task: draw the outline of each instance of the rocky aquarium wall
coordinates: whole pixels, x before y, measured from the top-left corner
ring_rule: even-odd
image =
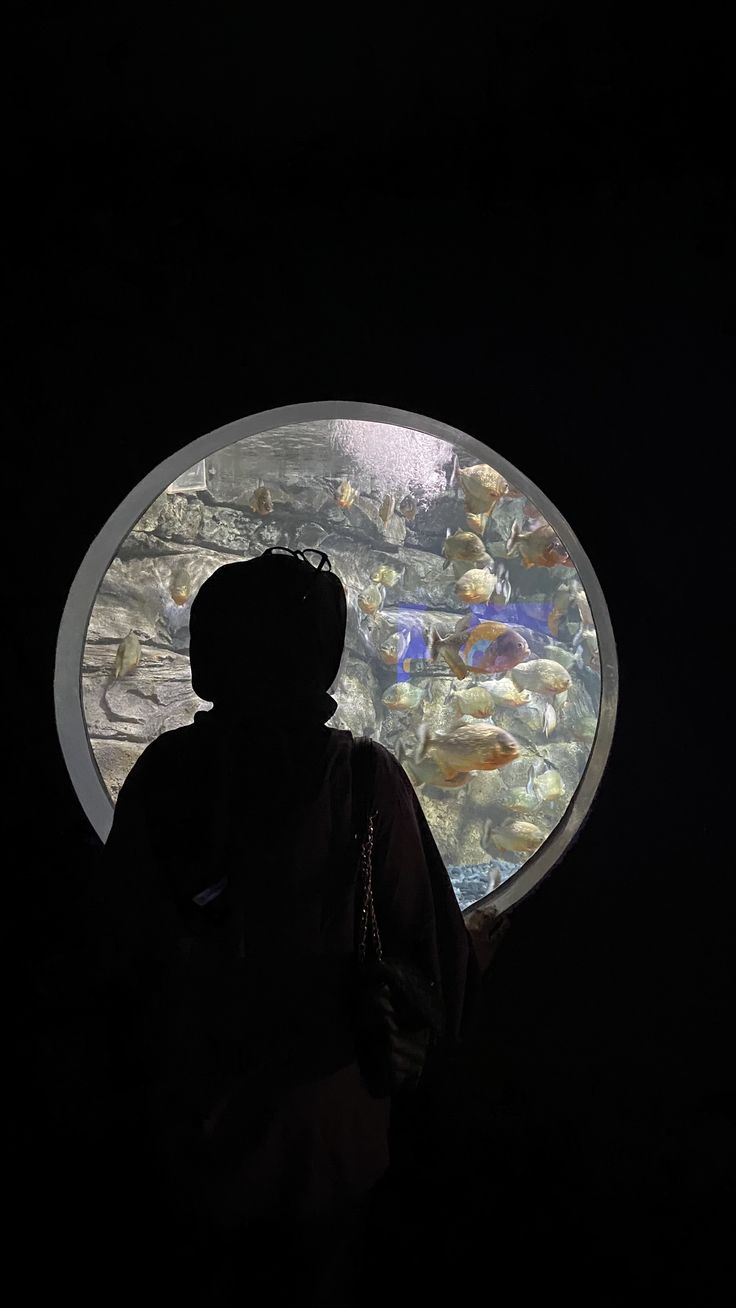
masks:
[[[206,705],[192,691],[187,652],[191,603],[201,583],[217,568],[277,546],[325,551],[346,587],[349,611],[346,651],[334,693],[340,707],[330,725],[373,736],[399,757],[415,787],[464,908],[507,880],[540,848],[564,814],[585,771],[596,733],[601,695],[600,653],[588,598],[565,547],[532,502],[495,469],[458,445],[421,432],[374,422],[322,421],[277,428],[224,447],[191,468],[158,496],[122,541],[95,598],[86,632],[82,671],[82,702],[89,740],[102,781],[114,803],[127,773],[147,744],[162,732],[185,725]],[[253,694],[278,699],[288,683],[288,659],[299,657],[299,631],[285,612],[278,665],[273,667],[264,637],[263,675]]]

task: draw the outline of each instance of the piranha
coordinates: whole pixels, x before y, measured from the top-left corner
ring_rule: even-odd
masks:
[[[484,513],[476,513],[466,512],[466,521],[468,529],[482,537],[485,532],[490,514]]]
[[[397,569],[387,564],[381,564],[371,575],[371,579],[374,583],[391,588],[399,581],[401,574]]]
[[[420,763],[409,759],[403,759],[402,765],[416,789],[426,786],[450,790],[458,789],[467,784],[471,777],[471,773],[448,773],[439,761],[427,755]]]
[[[478,687],[487,690],[491,697],[495,706],[503,709],[512,708],[528,703],[530,699],[529,692],[516,686],[510,677],[503,677],[496,680],[478,683]]]
[[[181,606],[185,604],[189,598],[191,593],[191,579],[185,563],[181,560],[173,570],[171,577],[169,589],[169,593],[173,601],[177,606]]]
[[[488,601],[496,583],[496,576],[487,569],[472,568],[467,571],[457,580],[454,588],[456,596],[463,602],[470,604],[484,603]]]
[[[403,712],[416,709],[422,701],[424,694],[422,688],[405,681],[395,683],[387,688],[382,695],[382,704],[391,711]]]
[[[431,732],[427,724],[423,724],[418,733],[418,743],[415,759],[418,764],[428,754],[438,759],[447,770],[449,775],[474,771],[491,771],[507,765],[519,756],[520,750],[518,743],[510,733],[491,724],[478,722],[458,726],[446,732]]]
[[[411,495],[405,495],[402,499],[398,507],[399,512],[407,522],[413,522],[416,516],[417,510],[417,503]]]
[[[552,608],[548,616],[548,628],[551,634],[556,638],[559,633],[560,622],[567,612],[574,598],[574,591],[572,586],[564,582],[556,591],[552,603]]]
[[[509,672],[529,657],[531,651],[525,638],[517,631],[508,629],[492,641],[473,664],[468,662],[471,650],[478,641],[487,638],[482,635],[475,635],[484,627],[498,625],[491,623],[480,623],[471,634],[471,638],[464,648],[463,655],[471,671],[492,674]]]
[[[560,664],[552,660],[544,659],[532,659],[513,668],[510,674],[514,683],[523,688],[537,693],[553,695],[568,691],[572,683],[568,671]]]
[[[384,497],[379,510],[379,517],[385,526],[394,513],[395,507],[395,497],[387,493]]]
[[[509,488],[506,479],[488,464],[477,464],[459,471],[459,479],[465,498],[466,512],[491,514],[500,499],[507,494]]]
[[[398,630],[391,633],[380,645],[378,649],[379,656],[384,664],[388,666],[395,666],[402,662],[410,643],[410,636],[408,632]]]
[[[460,651],[466,642],[468,634],[463,620],[456,630],[446,637],[441,637],[435,628],[430,629],[428,640],[428,654],[430,663],[434,663],[439,656],[445,662],[455,677],[461,680],[469,676],[470,670],[462,659]]]
[[[474,718],[483,719],[491,716],[494,705],[492,696],[485,687],[477,685],[464,688],[455,692],[450,702],[458,716],[468,715]]]
[[[273,511],[273,502],[271,492],[264,486],[259,486],[255,490],[249,501],[249,507],[255,512],[264,517]]]
[[[336,504],[341,508],[347,508],[352,506],[355,502],[357,493],[350,481],[346,479],[340,482],[334,496]]]
[[[432,661],[440,654],[451,668],[456,676],[462,679],[471,672],[482,672],[488,674],[506,672],[530,655],[530,650],[524,637],[504,623],[490,620],[477,624],[472,630],[468,629],[469,617],[461,620],[455,631],[445,638],[440,638],[434,630],[430,633],[429,652]],[[492,642],[474,665],[469,662],[470,655],[475,646],[482,641]]]
[[[547,524],[526,532],[521,531],[517,522],[515,522],[506,545],[507,554],[511,556],[517,554],[521,557],[522,565],[526,568],[537,566],[550,568],[558,566],[575,567],[559,538],[551,526]]]
[[[534,823],[527,820],[514,818],[505,820],[500,826],[494,828],[490,821],[486,822],[481,839],[482,846],[487,849],[494,846],[497,850],[522,854],[531,854],[542,844],[545,838],[544,832]]]
[[[141,657],[141,645],[139,639],[132,630],[119,644],[116,653],[113,676],[116,679],[126,676],[139,666]]]
[[[372,583],[358,596],[358,605],[362,612],[369,615],[375,614],[382,606],[385,600],[385,591],[382,586]]]
[[[445,539],[442,550],[445,560],[443,568],[447,568],[451,562],[479,563],[488,558],[483,541],[476,533],[459,530]]]

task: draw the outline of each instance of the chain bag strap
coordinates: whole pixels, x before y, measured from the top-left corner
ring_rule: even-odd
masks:
[[[358,864],[359,907],[357,940],[358,996],[356,1041],[359,1066],[366,1086],[374,1097],[389,1097],[415,1089],[421,1077],[434,1033],[440,1026],[433,984],[405,961],[385,958],[375,906],[373,880],[376,811],[373,806],[374,753],[371,740],[361,739],[355,744],[354,769],[355,806],[362,819],[357,831],[362,835]]]

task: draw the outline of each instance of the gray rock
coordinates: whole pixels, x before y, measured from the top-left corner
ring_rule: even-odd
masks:
[[[448,866],[448,873],[460,907],[463,911],[468,908],[489,893],[492,888],[492,875],[495,871],[489,862],[485,864],[462,866]]]
[[[111,799],[115,803],[121,788],[129,772],[145,748],[143,744],[117,740],[104,740],[95,738],[90,741],[97,765]]]
[[[467,788],[467,812],[475,817],[483,819],[488,817],[492,811],[502,805],[504,792],[507,786],[502,773],[506,774],[514,764],[509,764],[508,767],[488,772],[479,772],[474,774]]]
[[[560,773],[566,789],[566,797],[569,802],[582,777],[590,753],[589,749],[579,744],[564,742],[548,744],[540,748],[540,752]]]
[[[164,731],[189,724],[198,710],[209,706],[196,696],[192,688],[188,658],[171,651],[143,645],[140,666],[127,676],[114,681],[111,676],[116,644],[86,645],[82,680],[83,702],[88,731],[92,740],[114,738],[131,740],[144,744],[149,742]]]
[[[154,533],[161,538],[183,542],[190,546],[199,539],[205,512],[205,505],[194,495],[172,494],[164,493],[150,506],[137,525],[139,530]]]
[[[135,560],[147,557],[172,557],[180,553],[191,554],[191,545],[169,540],[164,540],[153,533],[144,531],[136,528],[121,542],[118,548],[118,559],[122,561]]]
[[[332,693],[338,704],[338,709],[328,725],[338,729],[351,731],[354,736],[370,735],[375,736],[378,729],[380,696],[376,679],[369,667],[357,660],[348,658],[341,669],[336,685]]]
[[[450,791],[433,791],[428,788],[423,788],[417,792],[420,803],[431,828],[444,862],[458,865],[477,864],[487,861],[488,856],[481,844],[483,823],[481,819],[467,814],[466,799],[466,787]]]
[[[419,539],[431,541],[439,554],[448,530],[453,533],[457,530],[467,530],[467,524],[463,495],[456,496],[454,492],[450,492],[427,506],[421,506],[418,510],[413,524],[413,531]]]
[[[511,534],[512,527],[515,523],[522,524],[524,499],[508,498],[500,501],[495,507],[487,525],[485,536],[488,541],[497,541],[505,545]]]
[[[202,583],[217,568],[230,561],[222,555],[189,547],[174,554],[148,555],[142,558],[115,558],[107,571],[91,613],[87,634],[87,642],[121,640],[131,628],[142,641],[153,641],[164,644],[176,644],[175,635],[188,620],[191,602]],[[183,561],[186,565],[192,582],[191,599],[183,606],[176,606],[168,593],[173,567]]]

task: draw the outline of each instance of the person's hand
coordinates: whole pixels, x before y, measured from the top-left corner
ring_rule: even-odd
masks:
[[[495,907],[490,905],[472,910],[465,915],[465,923],[472,940],[477,959],[482,972],[489,968],[503,939],[509,930],[510,922],[507,915],[501,916]]]

